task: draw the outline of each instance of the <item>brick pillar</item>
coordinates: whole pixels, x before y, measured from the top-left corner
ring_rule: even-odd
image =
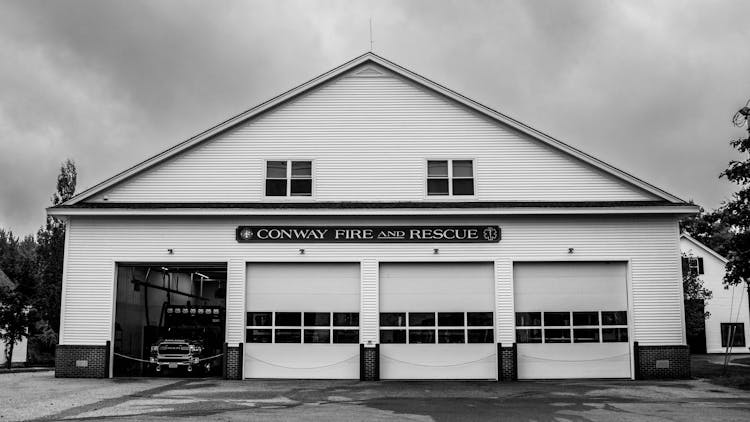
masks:
[[[108,345],[58,345],[56,346],[55,359],[55,376],[59,378],[109,378],[109,349]]]
[[[673,345],[651,346],[636,345],[634,348],[636,379],[685,379],[690,378],[690,357],[688,345]]]
[[[239,380],[243,379],[243,343],[239,343],[239,346],[229,346],[225,344],[224,351],[224,378],[231,380]]]
[[[365,381],[377,381],[380,379],[379,374],[379,344],[374,345],[374,347],[367,347],[363,344],[360,344],[360,380]]]
[[[517,380],[517,349],[515,343],[508,347],[503,347],[501,343],[497,343],[498,369],[498,381],[513,381]]]

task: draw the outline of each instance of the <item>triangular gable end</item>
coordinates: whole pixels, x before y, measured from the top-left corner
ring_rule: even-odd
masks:
[[[388,77],[391,72],[419,86],[466,107],[533,138],[590,166],[628,185],[648,193],[655,198],[674,203],[684,203],[684,201],[561,142],[467,98],[371,53],[367,53],[339,67],[256,107],[230,119],[127,170],[73,197],[63,205],[73,205],[99,195],[113,187],[162,163],[204,142],[230,130],[251,119],[299,97],[349,72],[346,76],[362,78],[377,78]]]

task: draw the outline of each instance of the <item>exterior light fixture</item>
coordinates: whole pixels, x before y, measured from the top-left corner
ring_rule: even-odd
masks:
[[[168,248],[170,249],[167,249],[168,254],[170,254],[170,255],[174,253],[174,250],[172,248]]]
[[[434,248],[433,250],[433,254],[439,254],[439,250],[438,248]]]
[[[571,247],[572,248],[568,248],[568,252],[569,254],[573,254],[575,250],[575,249]]]
[[[300,254],[305,254],[305,249],[300,248],[299,251]]]

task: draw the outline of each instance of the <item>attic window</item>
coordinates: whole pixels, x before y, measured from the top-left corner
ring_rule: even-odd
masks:
[[[284,161],[267,161],[266,172],[266,186],[265,188],[266,196],[312,196],[312,161],[298,161],[286,160]]]
[[[429,160],[427,163],[427,192],[429,196],[436,196],[440,195],[449,196],[474,195],[474,181],[473,160]]]

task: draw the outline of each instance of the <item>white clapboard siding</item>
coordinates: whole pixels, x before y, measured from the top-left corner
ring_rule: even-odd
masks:
[[[242,224],[331,224],[331,220],[323,217],[310,217],[306,219],[215,217],[71,217],[63,299],[62,344],[102,344],[111,338],[114,274],[115,262],[228,262],[229,291],[227,297],[227,341],[238,342],[244,338],[244,262],[365,262],[361,300],[362,311],[373,312],[377,309],[377,262],[448,262],[453,261],[496,262],[497,305],[507,305],[510,299],[501,295],[512,295],[512,279],[511,261],[617,260],[630,262],[634,329],[632,339],[643,344],[684,344],[681,310],[682,300],[677,223],[674,217],[625,216],[575,217],[537,216],[533,217],[475,218],[421,218],[417,220],[340,217],[334,224],[386,225],[404,224],[499,224],[503,230],[501,243],[447,244],[384,243],[364,244],[342,243],[286,243],[268,244],[236,243],[235,228]],[[498,309],[498,339],[503,343],[513,343],[513,325],[512,310]],[[363,315],[363,340],[375,339],[374,316]],[[568,248],[576,248],[573,254],[568,254]],[[302,256],[298,248],[306,249]],[[166,249],[174,249],[171,256]]]
[[[93,202],[102,201],[106,194],[110,202],[245,202],[264,201],[265,159],[314,159],[314,201],[402,201],[445,200],[445,197],[425,198],[426,159],[475,159],[476,201],[516,201],[651,200],[654,196],[491,119],[383,69],[384,77],[361,77],[345,74],[324,85],[172,158],[91,198]]]

